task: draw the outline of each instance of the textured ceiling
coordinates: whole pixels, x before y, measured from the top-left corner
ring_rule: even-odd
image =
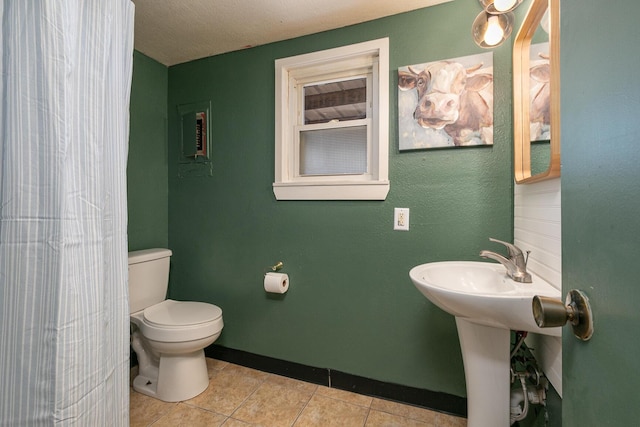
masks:
[[[136,7],[135,24],[135,49],[165,65],[169,66],[205,57],[337,28],[426,7],[453,0],[132,0]]]

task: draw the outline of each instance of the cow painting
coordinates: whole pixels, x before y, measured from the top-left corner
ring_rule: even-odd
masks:
[[[493,72],[491,52],[475,56],[402,67],[398,71],[398,97],[400,150],[452,146],[493,145]]]

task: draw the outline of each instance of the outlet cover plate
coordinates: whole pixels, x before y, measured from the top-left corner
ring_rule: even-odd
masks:
[[[394,208],[394,230],[407,231],[409,230],[409,214],[410,212],[409,208]]]

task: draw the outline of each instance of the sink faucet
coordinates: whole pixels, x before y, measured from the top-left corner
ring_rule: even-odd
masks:
[[[501,263],[506,268],[508,276],[517,282],[526,283],[531,283],[532,281],[531,275],[526,270],[527,261],[524,256],[522,250],[510,243],[498,240],[493,238],[489,238],[490,241],[502,244],[507,247],[509,259],[498,253],[486,250],[482,250],[479,255],[484,258],[488,258],[493,259]],[[527,251],[527,259],[528,255],[529,251]]]

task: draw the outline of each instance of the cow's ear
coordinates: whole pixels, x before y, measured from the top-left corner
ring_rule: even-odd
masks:
[[[535,66],[530,69],[530,77],[539,82],[545,83],[550,81],[550,69],[549,64],[542,64]]]
[[[492,75],[488,74],[481,74],[468,77],[466,84],[466,90],[471,91],[477,92],[482,90],[486,88],[490,84],[491,84],[493,80]]]
[[[402,90],[408,90],[412,89],[416,87],[417,76],[413,73],[404,71],[398,71],[398,87]]]

